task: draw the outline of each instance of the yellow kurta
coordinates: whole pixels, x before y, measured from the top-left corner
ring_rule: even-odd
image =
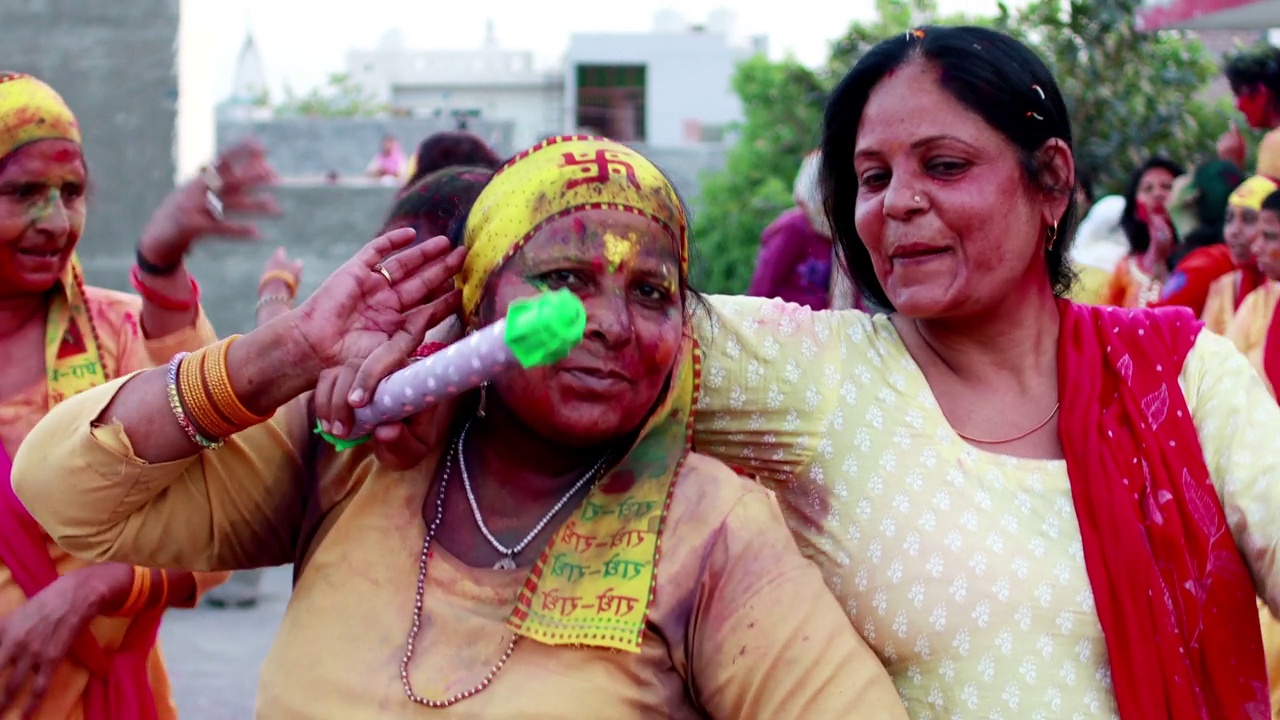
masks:
[[[425,530],[422,509],[436,460],[407,473],[392,473],[376,463],[367,445],[341,453],[325,450],[314,474],[302,471],[309,436],[305,396],[279,411],[272,421],[230,438],[223,449],[174,463],[147,465],[135,460],[119,425],[91,430],[91,424],[120,387],[118,381],[63,402],[34,432],[15,464],[15,489],[38,518],[74,552],[96,557],[201,569],[235,569],[291,562],[309,525],[305,517],[322,518],[262,677],[257,712],[262,719],[371,718],[580,718],[905,718],[883,666],[855,633],[814,565],[800,555],[771,494],[706,457],[694,455],[681,468],[664,530],[655,594],[641,653],[545,646],[524,638],[489,689],[448,709],[428,712],[405,699],[398,668],[412,619],[419,550]],[[478,684],[512,637],[504,624],[526,572],[468,568],[437,545],[429,562],[423,626],[411,675],[416,692],[437,699]],[[37,463],[59,478],[56,487],[32,481]]]
[[[859,631],[886,664],[913,718],[1110,718],[1116,714],[1105,645],[1086,571],[1065,462],[1011,458],[976,449],[956,435],[941,412],[924,377],[887,318],[852,311],[821,312],[758,298],[712,297],[710,318],[695,329],[706,353],[695,435],[695,447],[753,475],[775,490],[803,552],[817,562]],[[1274,452],[1280,409],[1263,391],[1246,361],[1221,337],[1204,332],[1186,362],[1180,380],[1236,541],[1271,607],[1280,610],[1280,512],[1280,456]]]
[[[1276,389],[1271,387],[1264,368],[1264,354],[1267,336],[1277,305],[1280,300],[1280,282],[1269,281],[1245,297],[1226,331],[1226,335],[1245,356],[1253,367],[1272,396],[1276,397]]]
[[[103,363],[112,376],[165,362],[177,351],[195,349],[217,339],[203,314],[194,327],[154,340],[144,338],[139,330],[141,302],[139,297],[87,286],[86,299],[98,333]],[[0,402],[0,438],[12,456],[35,424],[49,411],[45,381],[41,380],[23,393]],[[58,668],[49,691],[37,717],[50,720],[67,720],[81,717],[80,700],[89,677],[87,670],[68,659]],[[168,679],[157,647],[148,660],[152,685],[162,720],[175,717]],[[104,649],[110,651],[118,647],[129,625],[129,619],[99,617],[91,622],[91,630]],[[26,603],[27,597],[4,565],[0,563],[0,617],[7,616]],[[58,573],[63,575],[86,565],[49,540],[47,547]],[[199,584],[205,588],[224,579],[221,575],[198,577]],[[17,718],[24,704],[24,700],[16,702],[4,719]]]
[[[1237,311],[1242,271],[1235,270],[1216,279],[1210,284],[1201,318],[1207,329],[1220,335],[1225,335]]]

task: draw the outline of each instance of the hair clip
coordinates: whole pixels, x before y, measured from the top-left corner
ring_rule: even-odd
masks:
[[[925,36],[925,31],[920,28],[915,28],[907,31],[906,35],[906,39],[909,41],[914,38],[917,39],[923,39]]]
[[[1043,121],[1045,119],[1038,114],[1034,112],[1029,112],[1025,115],[1028,117]]]
[[[1039,95],[1042,101],[1046,100],[1046,96],[1042,88],[1038,85],[1031,85],[1032,89],[1036,91]]]

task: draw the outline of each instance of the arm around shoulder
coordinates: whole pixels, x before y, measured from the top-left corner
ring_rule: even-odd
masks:
[[[771,494],[759,489],[742,496],[727,516],[710,551],[695,605],[691,653],[692,681],[702,705],[717,720],[767,718],[777,720],[819,718],[907,718],[905,710],[883,665],[857,633],[824,583],[817,567],[802,557]]]
[[[1257,584],[1259,596],[1267,602],[1273,613],[1280,614],[1280,515],[1275,511],[1280,504],[1280,455],[1277,451],[1277,430],[1280,426],[1280,408],[1250,364],[1225,338],[1202,331],[1184,366],[1181,378],[1208,469],[1225,512],[1230,531]]]

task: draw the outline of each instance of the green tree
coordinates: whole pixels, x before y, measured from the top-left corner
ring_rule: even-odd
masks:
[[[332,73],[323,86],[314,88],[304,95],[298,95],[287,84],[284,90],[284,100],[276,109],[277,115],[338,118],[369,117],[385,114],[389,111],[388,106],[378,102],[370,92],[346,73]]]
[[[703,178],[699,212],[693,222],[695,287],[708,292],[739,293],[745,291],[753,271],[761,232],[774,218],[793,205],[791,188],[804,155],[819,146],[822,112],[830,89],[860,55],[880,39],[933,16],[935,0],[877,0],[880,17],[875,23],[855,23],[847,34],[833,45],[831,62],[818,72],[790,58],[775,63],[759,55],[739,65],[732,84],[744,106],[744,121],[736,128],[739,137],[727,154],[725,170]]]
[[[1068,103],[1078,162],[1093,173],[1100,190],[1119,192],[1132,171],[1152,154],[1162,154],[1189,164],[1205,160],[1214,154],[1214,140],[1226,129],[1232,113],[1202,98],[1208,84],[1220,70],[1201,43],[1181,32],[1140,32],[1134,19],[1140,0],[1036,0],[1015,16],[1006,12],[999,25],[1028,44],[1049,64]]]
[[[708,292],[742,292],[749,282],[762,229],[791,204],[791,187],[804,154],[816,147],[826,88],[816,73],[792,59],[774,63],[759,55],[739,65],[732,83],[744,106],[744,120],[738,128],[739,138],[727,154],[725,170],[705,178],[700,192],[700,210],[694,218],[694,286]]]
[[[1004,30],[1028,43],[1050,65],[1068,102],[1079,163],[1093,173],[1099,192],[1118,192],[1132,170],[1150,154],[1161,153],[1190,164],[1213,156],[1215,139],[1224,131],[1233,113],[1227,106],[1202,100],[1203,91],[1218,69],[1200,43],[1179,32],[1140,33],[1135,25],[1136,0],[1036,0],[1017,13],[1002,5],[995,17],[936,16],[935,0],[877,0],[878,20],[869,23],[857,22],[833,45],[829,62],[817,72],[788,60],[776,64],[756,57],[741,65],[733,83],[746,111],[738,140],[729,151],[725,171],[704,177],[700,212],[694,223],[695,279],[704,291],[743,292],[750,278],[762,229],[791,204],[790,188],[803,154],[818,144],[822,109],[827,93],[865,52],[880,40],[920,24],[978,24]]]

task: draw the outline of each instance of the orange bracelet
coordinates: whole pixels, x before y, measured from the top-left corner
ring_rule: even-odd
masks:
[[[206,389],[202,371],[202,362],[209,348],[203,348],[183,358],[180,364],[179,371],[181,401],[189,417],[205,436],[217,439],[228,437],[236,432],[237,428],[220,416]]]
[[[232,335],[224,340],[203,356],[203,374],[211,393],[214,408],[218,413],[240,429],[253,426],[269,420],[271,416],[258,416],[246,409],[236,395],[228,374],[227,361],[230,346],[242,336]]]
[[[294,274],[284,270],[272,270],[265,273],[261,276],[258,289],[260,295],[264,286],[269,282],[273,280],[278,280],[284,283],[288,287],[291,294],[296,296],[298,283],[298,278]]]
[[[169,582],[167,574],[168,570],[159,570],[161,582],[161,593],[156,606],[158,608],[163,608],[167,607],[169,599]]]
[[[133,566],[133,583],[129,597],[121,607],[109,615],[115,617],[131,617],[139,613],[145,604],[150,591],[151,581],[151,573],[149,569],[138,566]]]

